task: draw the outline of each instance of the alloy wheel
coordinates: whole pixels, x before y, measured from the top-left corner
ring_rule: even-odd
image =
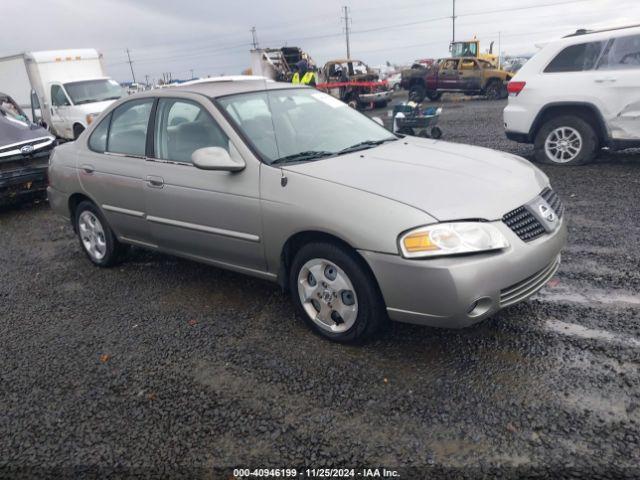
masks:
[[[547,157],[552,161],[558,163],[566,163],[575,159],[580,153],[583,143],[582,137],[579,131],[571,127],[566,126],[559,127],[551,131],[546,138],[544,146]]]

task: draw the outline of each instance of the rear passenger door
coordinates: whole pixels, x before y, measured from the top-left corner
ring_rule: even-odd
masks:
[[[236,135],[212,104],[206,108],[203,103],[211,101],[195,94],[182,93],[172,97],[159,98],[154,118],[155,126],[153,144],[147,163],[145,190],[149,226],[156,244],[167,251],[189,257],[259,271],[266,270],[261,239],[262,234],[259,195],[259,163],[253,158],[245,158],[246,168],[238,172],[200,170],[193,165],[191,155],[197,149],[214,146],[226,149],[232,157],[241,155],[231,138]]]
[[[595,86],[599,91],[597,95],[604,99],[603,114],[610,130],[610,134],[614,140],[640,140],[640,34],[617,37],[613,39],[608,43],[600,60],[597,65],[594,77]]]
[[[117,235],[128,241],[145,244],[149,243],[149,232],[145,219],[145,202],[144,191],[146,138],[154,98],[144,98],[123,103],[101,120],[100,124],[94,129],[89,138],[88,149],[80,149],[77,161],[80,181],[86,193],[101,209]]]

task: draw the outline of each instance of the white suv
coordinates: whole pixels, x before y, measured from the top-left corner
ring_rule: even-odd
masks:
[[[590,162],[600,148],[620,149],[640,146],[640,25],[597,31],[580,30],[573,34],[548,44],[526,63],[508,85],[509,101],[503,113],[507,138],[515,141],[534,144],[536,158],[543,163],[575,165]]]

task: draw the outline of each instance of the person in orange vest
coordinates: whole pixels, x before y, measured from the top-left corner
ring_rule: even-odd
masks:
[[[294,84],[299,84],[311,86],[316,86],[316,73],[310,69],[307,60],[303,59],[295,65],[297,69],[292,78],[291,83]]]

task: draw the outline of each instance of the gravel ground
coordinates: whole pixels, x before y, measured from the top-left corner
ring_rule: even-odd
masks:
[[[92,267],[82,254],[69,226],[52,214],[45,202],[0,210],[0,479],[33,475],[40,478],[154,475],[158,478],[223,478],[219,467],[385,467],[399,470],[402,478],[523,478],[639,478],[640,467],[640,153],[608,154],[593,165],[575,168],[543,167],[566,203],[570,237],[557,278],[530,301],[507,309],[484,323],[462,331],[444,331],[394,323],[385,334],[362,347],[335,345],[312,335],[295,316],[290,300],[272,284],[195,263],[134,249],[126,262],[111,271]],[[506,141],[500,123],[504,102],[474,101],[456,102],[445,98],[441,124],[445,139],[530,155],[532,148]]]

